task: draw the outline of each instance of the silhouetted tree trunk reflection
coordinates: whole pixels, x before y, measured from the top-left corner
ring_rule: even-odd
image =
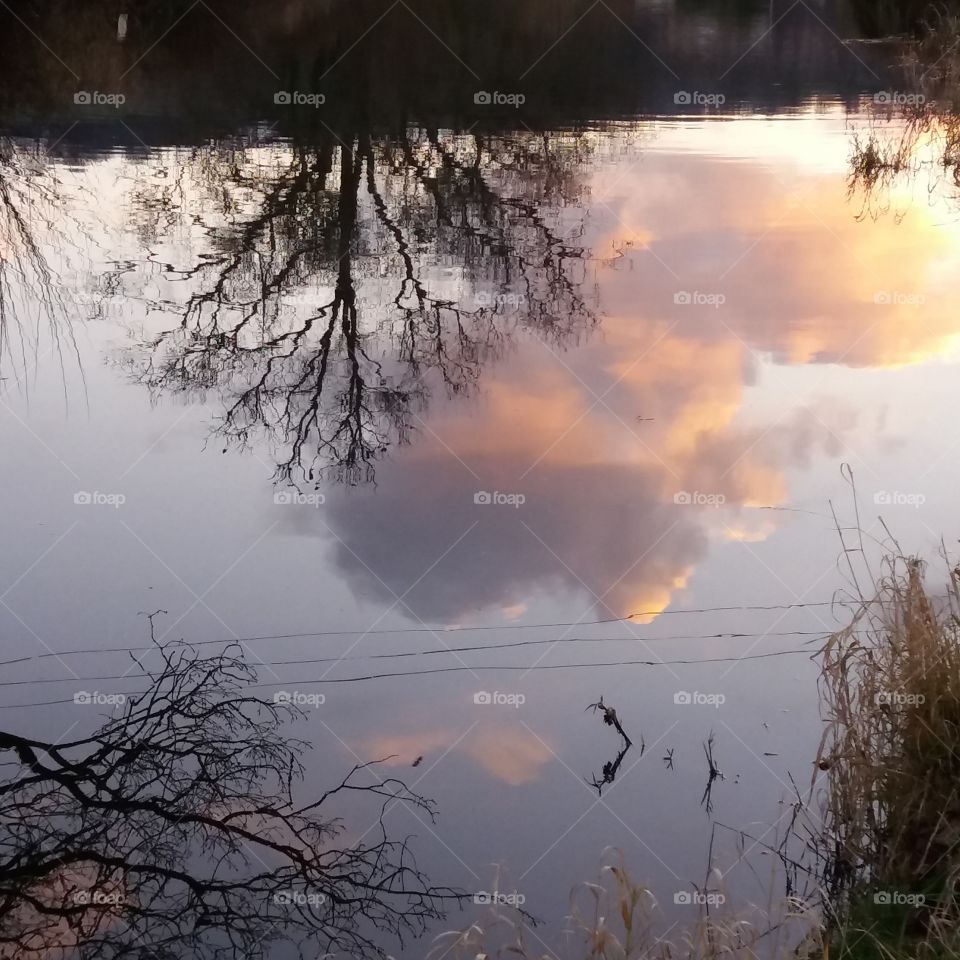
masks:
[[[545,137],[480,138],[442,137],[435,131],[405,131],[393,139],[376,142],[368,135],[328,136],[313,148],[294,147],[286,168],[253,184],[263,193],[258,209],[233,229],[214,230],[218,252],[185,271],[164,264],[166,274],[198,284],[184,305],[167,301],[163,308],[180,312],[180,324],[155,336],[139,375],[155,391],[220,391],[225,407],[216,432],[229,442],[248,444],[256,434],[269,436],[278,451],[278,480],[316,483],[325,472],[352,484],[373,478],[375,461],[394,443],[405,443],[417,427],[417,417],[437,390],[461,394],[475,387],[484,363],[498,356],[518,329],[526,328],[559,344],[571,341],[596,321],[580,291],[585,253],[579,229],[551,223],[551,209],[562,209],[577,188],[562,144]],[[218,179],[225,193],[252,185],[243,162],[218,163],[214,148],[201,159],[205,176]]]

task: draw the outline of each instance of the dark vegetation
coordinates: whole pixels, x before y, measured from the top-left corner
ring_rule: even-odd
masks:
[[[746,0],[735,5],[687,0],[665,17],[662,7],[623,0],[530,0],[522,4],[504,0],[406,0],[357,0],[349,3],[252,0],[248,3],[145,0],[129,6],[126,39],[117,41],[118,2],[71,3],[64,0],[21,2],[0,10],[0,126],[12,132],[61,134],[76,120],[60,147],[96,138],[136,149],[142,144],[116,121],[119,116],[143,142],[201,141],[233,134],[245,124],[269,123],[278,133],[308,137],[328,127],[363,125],[375,134],[411,124],[458,129],[554,129],[675,111],[677,90],[720,90],[730,111],[748,98],[761,106],[790,106],[826,88],[844,91],[875,80],[879,60],[867,49],[852,58],[817,19],[789,0]],[[122,110],[75,110],[71,99],[77,90],[121,92],[127,97]],[[277,90],[320,92],[327,97],[322,109],[278,109],[272,100]],[[480,90],[524,94],[524,107],[488,105],[477,111],[473,95]],[[846,37],[856,28],[841,8],[830,29]],[[776,27],[762,44],[753,42],[774,23]]]
[[[259,698],[250,687],[256,677],[235,648],[204,658],[183,644],[171,644],[141,658],[137,665],[146,687],[96,732],[71,741],[49,742],[10,730],[0,731],[0,957],[19,960],[50,957],[103,958],[258,958],[284,942],[304,957],[328,951],[353,956],[379,955],[383,936],[415,934],[461,897],[454,890],[433,886],[418,870],[406,839],[389,837],[383,817],[388,808],[401,803],[428,820],[434,816],[432,803],[392,777],[380,777],[376,763],[357,767],[315,799],[297,799],[305,743],[289,738],[283,727],[298,714],[295,708]],[[348,813],[355,819],[351,843],[342,842]]]

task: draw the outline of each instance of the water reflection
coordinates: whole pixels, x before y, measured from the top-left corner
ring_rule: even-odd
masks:
[[[947,267],[957,256],[957,237],[939,227],[936,209],[864,231],[845,204],[846,134],[843,124],[810,117],[791,121],[661,126],[655,146],[645,126],[579,134],[456,135],[413,128],[387,139],[358,133],[345,145],[329,134],[316,145],[223,143],[194,150],[163,152],[119,166],[126,222],[112,239],[118,265],[98,287],[97,309],[110,315],[142,304],[149,338],[125,354],[153,396],[217,398],[213,436],[217,449],[271,450],[279,481],[324,488],[326,510],[285,511],[277,520],[287,532],[333,539],[337,564],[351,587],[427,621],[462,622],[485,608],[517,619],[539,595],[570,588],[607,616],[658,611],[682,590],[712,541],[762,541],[778,528],[773,508],[789,502],[788,472],[839,454],[855,428],[884,429],[885,404],[866,411],[809,384],[775,415],[754,408],[749,398],[768,366],[882,366],[949,355],[956,338]],[[761,159],[774,149],[819,159],[788,185]],[[521,508],[477,509],[484,492],[522,499]],[[322,486],[330,478],[357,484],[375,477],[377,492]],[[923,303],[909,295],[923,274]]]
[[[0,136],[0,385],[27,391],[40,363],[49,353],[57,357],[62,372],[65,363],[77,363],[78,356],[73,327],[74,320],[57,267],[50,261],[63,255],[58,240],[65,219],[69,223],[72,216],[55,174],[42,151],[24,149],[16,143]]]
[[[279,522],[288,532],[334,537],[337,562],[350,584],[424,619],[458,623],[484,607],[517,618],[536,596],[566,585],[612,616],[661,609],[686,583],[712,540],[762,540],[776,530],[776,514],[758,511],[788,502],[786,472],[838,454],[866,415],[883,430],[883,404],[868,413],[817,389],[802,391],[778,416],[748,415],[750,393],[767,365],[885,366],[950,354],[956,339],[947,267],[957,255],[956,236],[938,227],[936,209],[865,232],[844,204],[845,129],[811,117],[792,121],[661,127],[654,146],[646,126],[577,134],[457,135],[413,128],[385,139],[358,132],[343,144],[331,132],[314,145],[220,143],[191,151],[164,152],[120,166],[132,228],[121,227],[116,268],[99,287],[98,310],[143,305],[150,338],[126,354],[153,396],[217,398],[215,446],[272,450],[277,480],[320,488],[327,479],[387,480],[375,494],[324,487],[327,511],[286,511]],[[780,150],[819,159],[785,189],[766,161],[743,161],[747,150],[765,156],[775,142]],[[516,499],[521,509],[476,509],[486,492]],[[433,570],[444,583],[411,581],[411,570]]]
[[[485,774],[508,786],[518,786],[536,781],[554,756],[550,746],[518,720],[484,725],[463,735],[444,725],[443,729],[424,730],[407,733],[378,733],[357,745],[361,756],[385,757],[387,766],[399,767],[410,766],[419,755],[428,756],[428,769],[441,758],[455,751],[477,765]]]
[[[576,178],[585,154],[574,138],[439,138],[436,133],[412,131],[377,145],[365,134],[345,144],[330,138],[315,147],[267,151],[267,156],[202,150],[181,165],[181,183],[200,182],[230,198],[253,191],[257,200],[243,204],[241,215],[216,226],[195,213],[194,224],[208,235],[208,249],[189,266],[161,265],[166,277],[192,287],[185,304],[164,303],[163,308],[180,313],[178,325],[155,336],[141,378],[154,392],[220,392],[224,409],[217,436],[244,445],[262,433],[277,446],[279,480],[316,482],[329,468],[351,483],[374,478],[373,465],[394,442],[405,442],[420,425],[432,392],[456,395],[473,389],[484,365],[509,349],[512,339],[524,330],[546,338],[557,347],[581,336],[595,321],[581,289],[584,256],[577,213],[564,214],[578,198]],[[141,191],[137,201],[149,209],[155,200],[149,189]]]
[[[960,240],[938,205],[918,209],[900,223],[859,220],[847,200],[849,107],[879,83],[871,53],[837,42],[850,22],[843,5],[715,4],[415,4],[361,37],[386,4],[296,4],[227,11],[232,38],[204,6],[139,4],[118,44],[115,17],[91,7],[68,17],[52,2],[31,22],[62,59],[2,31],[0,111],[22,167],[41,133],[49,153],[15,189],[42,191],[54,172],[63,244],[28,205],[35,244],[84,329],[85,368],[100,391],[91,421],[62,422],[42,408],[30,425],[60,460],[38,462],[33,446],[11,442],[4,578],[14,586],[11,643],[86,646],[124,635],[128,615],[156,595],[187,637],[252,637],[270,683],[281,669],[329,692],[331,710],[311,718],[310,739],[346,760],[380,758],[442,795],[444,816],[426,872],[443,880],[481,874],[490,858],[512,859],[542,903],[559,903],[608,842],[624,843],[646,877],[678,885],[702,866],[704,807],[730,819],[767,822],[788,769],[808,763],[806,736],[814,726],[801,659],[750,660],[750,647],[825,629],[819,604],[781,625],[792,600],[825,600],[836,583],[833,540],[809,520],[835,490],[840,457],[865,457],[870,486],[894,489],[896,471],[941,448],[925,391],[947,382],[957,338],[952,292]],[[405,631],[419,620],[507,632],[541,622],[533,644],[445,644],[393,648],[379,621]],[[499,670],[529,695],[528,710],[486,710],[476,698]],[[731,707],[708,717],[670,698],[678,688],[726,691]],[[601,690],[619,710],[627,736],[618,741],[581,710]],[[723,80],[727,109],[694,111],[673,97],[686,90]],[[477,88],[508,90],[525,70],[524,108],[479,110]],[[76,487],[124,492],[125,511],[72,510]],[[44,316],[42,288],[8,272],[20,318]],[[97,112],[72,102],[78,87],[125,92],[125,109]],[[280,109],[277,89],[323,90],[324,111]],[[30,684],[73,682],[50,657],[22,668]],[[269,479],[319,493],[301,509],[275,495]],[[120,677],[116,654],[102,651],[84,676]],[[364,657],[411,656],[411,671],[357,665]],[[16,686],[24,712],[53,697],[45,687]],[[768,618],[727,605],[784,600]],[[682,617],[651,623],[683,593]],[[72,722],[49,710],[50,741]],[[650,642],[642,658],[608,645]]]
[[[476,411],[455,406],[436,411],[421,442],[389,466],[389,483],[355,510],[333,489],[322,521],[309,513],[285,521],[293,531],[336,531],[338,563],[359,589],[371,590],[386,600],[399,595],[418,617],[458,623],[478,609],[516,610],[564,584],[614,615],[661,609],[687,582],[712,541],[763,541],[778,528],[779,516],[763,508],[790,504],[787,475],[820,460],[837,460],[855,429],[887,433],[888,401],[852,402],[826,386],[830,367],[895,366],[951,355],[957,338],[947,264],[957,262],[957,237],[939,226],[938,211],[920,208],[906,222],[875,224],[867,233],[844,204],[846,151],[843,128],[779,127],[776,135],[797,136],[787,148],[813,151],[832,167],[794,178],[790,195],[763,162],[718,163],[688,154],[693,137],[730,154],[773,141],[773,132],[746,124],[739,144],[736,131],[667,131],[639,174],[627,165],[595,175],[589,237],[593,251],[621,250],[624,256],[598,274],[604,333],[566,354],[532,344],[489,371]],[[523,507],[477,510],[472,499],[476,490],[524,494]],[[723,304],[697,307],[675,301],[685,290],[724,294]],[[809,367],[811,377],[779,392],[774,385],[788,367]],[[425,570],[442,556],[429,588],[412,583],[411,571]],[[784,407],[754,402],[761,385],[781,396]],[[921,276],[923,303],[913,296]],[[450,546],[469,529],[465,545]]]
[[[258,958],[279,944],[327,955],[383,956],[373,934],[416,935],[463,897],[458,891],[434,885],[418,868],[408,840],[388,835],[383,818],[390,806],[404,805],[431,820],[435,806],[395,777],[378,774],[376,764],[356,765],[312,802],[304,802],[294,785],[303,777],[305,744],[288,736],[284,724],[304,715],[287,700],[264,700],[253,691],[256,677],[237,646],[207,657],[182,644],[157,645],[150,616],[151,650],[136,658],[137,673],[146,690],[131,697],[84,693],[115,714],[91,735],[53,742],[0,730],[0,957],[121,956]],[[351,814],[351,836],[342,817]]]
[[[589,705],[586,709],[599,714],[605,724],[614,728],[621,737],[621,747],[614,759],[604,763],[599,777],[595,775],[588,781],[601,795],[604,787],[613,783],[624,759],[633,744],[630,738],[623,728],[615,709],[609,706],[605,705],[602,696],[598,702]],[[640,756],[645,752],[645,746],[641,736]]]
[[[792,107],[814,96],[854,96],[863,85],[880,86],[886,57],[869,47],[849,47],[837,39],[856,35],[859,27],[847,4],[796,4],[786,0],[750,0],[734,5],[698,0],[675,4],[635,3],[630,0],[531,0],[521,5],[505,0],[463,5],[445,0],[358,0],[352,3],[256,0],[241,7],[221,0],[146,0],[129,9],[124,42],[117,42],[117,10],[109,3],[92,3],[80,11],[65,0],[53,0],[24,21],[7,14],[9,27],[0,34],[0,59],[5,83],[0,88],[0,115],[23,133],[64,121],[59,136],[75,121],[86,129],[66,134],[62,148],[69,153],[74,138],[124,143],[135,149],[143,143],[197,141],[234,131],[254,118],[270,118],[281,132],[345,130],[360,122],[379,133],[415,122],[456,129],[501,127],[520,118],[531,130],[556,129],[576,124],[690,110],[673,99],[678,90],[722,92],[729,108],[746,103],[771,111]],[[122,92],[126,100],[120,115],[129,129],[117,128],[117,110],[72,109],[76,90]],[[272,98],[277,90],[325,94],[323,111],[278,109]],[[527,98],[521,112],[511,107],[477,110],[473,95],[479,90],[521,93]]]

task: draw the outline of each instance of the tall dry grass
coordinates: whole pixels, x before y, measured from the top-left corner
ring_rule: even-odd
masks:
[[[874,596],[859,603],[849,626],[832,636],[822,652],[821,701],[827,726],[818,758],[818,769],[826,770],[822,870],[824,904],[834,927],[835,956],[908,959],[960,955],[957,885],[960,874],[960,568],[949,569],[943,590],[932,594],[924,578],[924,564],[898,555],[886,560]]]
[[[960,11],[955,4],[933,3],[929,7],[923,19],[916,42],[910,45],[903,55],[902,60],[911,88],[924,94],[926,101],[935,105],[940,112],[948,111],[955,114],[960,104]]]
[[[694,919],[688,925],[668,924],[651,889],[633,879],[619,854],[614,862],[603,866],[597,881],[580,883],[571,891],[563,957],[590,960],[783,960],[825,957],[818,913],[811,902],[796,898],[784,898],[772,909],[769,904],[754,907],[742,904],[734,910],[718,871],[711,871],[709,879],[710,903],[697,908]],[[518,909],[492,909],[487,917],[467,928],[438,935],[426,960],[490,960],[507,957],[522,960],[557,960],[555,932],[545,935],[532,918]]]

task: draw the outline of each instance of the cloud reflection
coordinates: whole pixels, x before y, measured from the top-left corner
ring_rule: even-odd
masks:
[[[546,743],[519,724],[485,724],[472,727],[467,734],[451,730],[425,730],[394,734],[379,734],[362,744],[364,754],[377,758],[390,757],[386,765],[409,766],[419,757],[424,757],[424,771],[445,752],[452,750],[470,759],[490,775],[508,785],[517,786],[537,780],[553,755]]]
[[[718,135],[704,129],[700,154],[669,150],[669,135],[643,167],[597,174],[592,218],[595,250],[625,249],[624,258],[596,275],[605,315],[603,336],[562,354],[533,341],[488,376],[479,406],[451,405],[432,416],[415,444],[384,469],[383,482],[375,492],[333,491],[327,520],[337,535],[336,560],[358,589],[371,590],[386,602],[401,594],[409,612],[429,622],[460,622],[485,609],[512,607],[541,591],[579,594],[597,611],[617,615],[664,608],[688,580],[712,540],[757,541],[775,532],[778,515],[752,509],[787,503],[792,473],[817,463],[838,461],[865,411],[818,388],[817,364],[879,367],[920,362],[953,350],[958,325],[948,297],[948,265],[956,267],[960,233],[941,230],[935,206],[916,208],[904,221],[858,221],[845,201],[845,168],[820,165],[804,176],[799,165],[711,156]],[[524,494],[523,507],[475,506],[472,496],[477,489]],[[678,290],[723,294],[719,307],[675,303]],[[777,382],[779,369],[808,366],[811,374],[786,391]],[[678,492],[699,493],[722,503],[677,505]]]

